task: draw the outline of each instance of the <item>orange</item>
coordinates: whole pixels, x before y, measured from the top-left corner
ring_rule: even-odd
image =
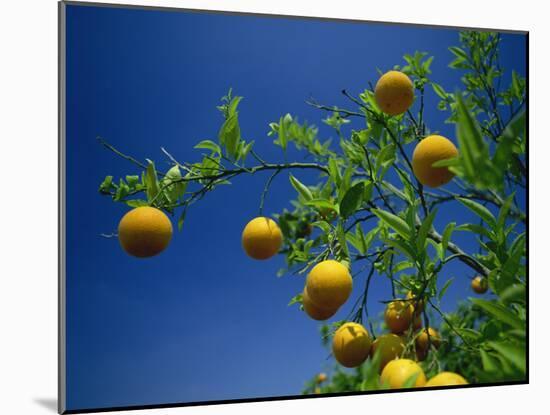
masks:
[[[327,380],[327,375],[324,373],[319,373],[316,380],[319,383],[321,383]]]
[[[413,84],[409,77],[403,73],[398,71],[389,71],[380,77],[375,87],[375,98],[378,105],[383,112],[390,115],[398,115],[407,111],[412,104],[414,99],[414,91]]]
[[[448,183],[455,175],[446,167],[433,167],[432,165],[438,161],[453,158],[458,156],[458,150],[452,142],[443,136],[437,135],[430,135],[419,142],[414,150],[412,160],[413,171],[416,177],[423,185],[435,188]]]
[[[414,308],[409,301],[400,300],[396,300],[389,303],[386,308],[384,316],[386,324],[391,332],[395,334],[399,334],[404,332],[410,327],[413,320],[413,316]]]
[[[429,380],[425,385],[426,387],[443,386],[464,385],[469,383],[460,375],[452,372],[441,372]]]
[[[249,222],[245,227],[242,234],[242,244],[247,255],[254,259],[263,260],[270,258],[278,252],[282,244],[283,238],[282,232],[276,222],[269,218],[265,217],[256,217]]]
[[[420,387],[426,385],[426,377],[421,367],[415,362],[409,359],[397,359],[389,362],[385,367],[381,374],[381,379],[382,384],[388,384],[393,389],[403,387],[408,380],[414,376],[417,376],[413,387]]]
[[[321,308],[312,303],[305,288],[302,295],[302,302],[304,310],[308,315],[310,317],[315,320],[321,321],[326,320],[333,316],[337,312],[338,308],[331,309],[327,309]]]
[[[473,291],[479,294],[484,294],[488,289],[488,283],[486,278],[480,276],[476,276],[472,281],[471,283],[471,287]]]
[[[333,338],[332,349],[335,358],[342,366],[349,367],[355,367],[360,365],[366,360],[369,355],[371,347],[371,340],[368,331],[360,324],[351,322],[347,322],[340,327],[335,333]]]
[[[336,309],[346,302],[352,290],[353,281],[347,267],[334,260],[326,260],[319,263],[312,268],[307,277],[306,284],[307,293],[312,303],[319,308],[326,309]]]
[[[393,334],[385,334],[380,336],[373,342],[371,350],[371,354],[372,358],[378,350],[380,354],[380,371],[385,367],[388,362],[395,359],[400,357],[405,349],[405,344],[403,340],[400,336]]]
[[[125,214],[119,223],[118,230],[118,235],[119,241],[124,251],[133,256],[142,258],[155,256],[165,250],[171,240],[173,231],[171,222],[167,216],[160,210],[153,207],[144,206],[135,208]]]
[[[427,351],[430,343],[434,348],[438,349],[441,343],[441,338],[438,332],[431,327],[427,329],[423,329],[421,333],[417,337],[415,341],[416,348],[422,351]],[[428,332],[429,334],[429,340],[428,337]]]

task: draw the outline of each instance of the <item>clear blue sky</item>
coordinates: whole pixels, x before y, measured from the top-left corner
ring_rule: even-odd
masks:
[[[285,264],[281,255],[264,262],[250,260],[242,251],[240,238],[244,225],[258,213],[260,195],[269,173],[235,179],[232,186],[222,186],[189,211],[184,231],[175,234],[169,248],[159,256],[145,260],[132,259],[122,251],[116,239],[100,238],[99,233],[112,233],[128,208],[99,195],[96,189],[105,175],[139,174],[136,167],[100,146],[95,139],[99,134],[121,150],[141,159],[153,158],[162,169],[168,165],[159,148],[164,145],[178,160],[198,161],[201,153],[192,147],[202,139],[215,139],[222,119],[215,106],[230,87],[245,98],[241,105],[240,124],[244,137],[256,140],[255,150],[269,161],[282,161],[282,152],[267,136],[268,123],[289,112],[320,126],[320,136],[336,138],[334,131],[320,123],[325,114],[306,105],[303,100],[311,96],[324,103],[350,106],[339,93],[344,87],[355,95],[377,81],[377,67],[384,71],[404,62],[401,55],[419,50],[435,55],[432,78],[451,91],[460,86],[460,74],[447,68],[452,56],[447,47],[458,43],[458,32],[454,30],[359,23],[67,6],[67,403],[68,409],[260,397],[299,394],[305,381],[332,364],[319,339],[319,324],[286,303],[303,288],[303,278],[294,276],[276,277],[277,270]],[[442,307],[450,312],[458,300],[468,296],[471,271],[454,260],[444,270],[441,279],[456,277]],[[523,36],[504,34],[501,50],[503,68],[524,73],[525,51]],[[284,173],[274,181],[265,206],[266,215],[281,212],[296,195]],[[426,118],[432,131],[438,131],[454,140],[454,126],[443,124],[446,115],[435,109],[437,98],[430,89],[427,94]],[[391,297],[387,279],[375,278],[369,300],[371,316],[383,310],[379,300]],[[451,219],[463,224],[473,217],[449,203],[440,212],[436,225],[440,231]],[[474,241],[457,232],[453,238],[468,251],[475,249]],[[296,176],[306,183],[315,184],[316,175],[297,171]],[[333,319],[343,319],[353,301],[349,301]],[[359,295],[365,275],[359,276],[353,296]],[[288,158],[302,160],[305,154],[291,151]],[[362,128],[357,119],[350,128]]]

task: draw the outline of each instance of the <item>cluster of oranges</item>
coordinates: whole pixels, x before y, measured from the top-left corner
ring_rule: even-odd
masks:
[[[390,332],[380,336],[373,342],[366,328],[356,322],[346,322],[334,334],[332,348],[335,359],[344,367],[357,367],[377,351],[381,357],[381,382],[393,388],[400,388],[412,375],[416,375],[416,386],[454,385],[467,383],[460,375],[444,371],[428,381],[418,363],[403,356],[406,352],[405,333],[410,330],[415,333],[415,349],[417,361],[425,360],[430,345],[437,348],[441,340],[438,333],[431,327],[420,331],[422,324],[420,315],[424,306],[423,301],[416,301],[410,292],[405,299],[394,300],[387,305],[384,316],[386,325]],[[348,267],[334,260],[325,260],[316,264],[308,274],[302,294],[302,304],[307,315],[316,320],[326,320],[334,315],[350,296],[353,283]],[[129,212],[121,219],[118,230],[120,244],[127,253],[136,257],[149,257],[159,254],[169,245],[173,232],[170,220],[162,211],[153,207],[138,207]],[[426,186],[437,187],[448,183],[455,175],[445,167],[432,167],[436,162],[458,156],[458,151],[451,141],[441,135],[428,135],[415,146],[412,158],[413,173],[419,182]],[[408,76],[398,71],[389,71],[380,78],[375,87],[375,99],[380,110],[392,117],[407,112],[414,100],[414,87]],[[265,260],[277,254],[283,244],[283,236],[278,224],[268,217],[256,217],[245,226],[242,235],[242,244],[247,255],[256,260]],[[472,282],[472,288],[480,294],[487,290],[486,279],[477,276]]]

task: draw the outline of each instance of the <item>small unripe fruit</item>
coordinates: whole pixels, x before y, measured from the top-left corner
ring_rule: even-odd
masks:
[[[478,293],[479,294],[483,294],[487,292],[488,288],[488,282],[486,278],[480,276],[476,276],[473,280],[472,278],[471,286],[474,292]]]

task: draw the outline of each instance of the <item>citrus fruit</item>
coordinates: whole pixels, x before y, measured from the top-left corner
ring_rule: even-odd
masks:
[[[416,338],[415,343],[417,349],[424,351],[428,350],[430,344],[437,348],[441,345],[441,338],[438,332],[434,328],[429,327],[428,329],[423,329],[420,334]],[[429,334],[429,340],[428,337],[428,332]]]
[[[318,308],[327,309],[336,309],[346,302],[352,290],[352,279],[347,267],[334,260],[326,260],[319,263],[312,268],[307,277],[306,284],[306,288],[309,298]]]
[[[308,315],[310,317],[315,320],[321,321],[326,320],[333,316],[337,312],[338,308],[328,309],[321,308],[312,303],[307,293],[307,289],[304,289],[302,295],[302,302],[304,310]]]
[[[371,340],[368,331],[360,324],[351,322],[347,322],[340,327],[335,333],[333,338],[332,349],[335,358],[342,366],[349,367],[354,367],[358,366],[366,360],[369,355],[371,347]]]
[[[267,259],[275,255],[279,250],[282,244],[283,238],[282,233],[276,222],[269,218],[265,217],[256,217],[246,224],[242,234],[242,244],[247,255],[254,259],[261,260]]]
[[[398,115],[406,112],[413,102],[414,98],[414,93],[413,84],[408,76],[401,72],[392,70],[386,73],[380,77],[375,87],[375,98],[378,105],[383,112],[390,115]]]
[[[441,386],[445,386],[462,385],[469,384],[461,375],[451,372],[441,372],[429,380],[425,385],[426,387]]]
[[[455,175],[446,167],[432,167],[435,162],[451,158],[458,156],[458,150],[452,142],[443,136],[437,135],[431,135],[419,141],[413,153],[412,162],[413,171],[416,177],[423,185],[435,188],[448,183]]]
[[[400,388],[404,386],[406,382],[414,376],[417,376],[413,387],[420,387],[426,385],[426,377],[421,367],[415,362],[409,359],[397,359],[389,362],[382,371],[380,381],[381,379],[382,384],[386,384],[393,388]]]
[[[153,207],[144,206],[135,208],[125,214],[120,221],[118,227],[118,239],[124,251],[133,256],[141,258],[150,257],[154,256],[162,252],[168,245],[171,239],[173,230],[172,225],[168,217],[160,210]]]
[[[386,324],[391,332],[395,334],[399,334],[404,332],[410,327],[413,320],[413,315],[414,309],[409,301],[400,300],[396,300],[389,303],[386,308],[384,316]]]
[[[385,334],[380,336],[373,342],[371,350],[371,356],[375,357],[375,355],[379,350],[380,356],[380,371],[385,367],[388,362],[395,359],[400,357],[405,349],[405,344],[403,340],[400,336],[393,334]]]
[[[321,383],[327,380],[327,375],[324,373],[319,373],[316,380],[318,382],[316,383]]]
[[[478,276],[473,279],[472,278],[471,286],[474,292],[478,293],[479,294],[483,294],[487,291],[488,287],[488,283],[486,278],[479,276]]]

